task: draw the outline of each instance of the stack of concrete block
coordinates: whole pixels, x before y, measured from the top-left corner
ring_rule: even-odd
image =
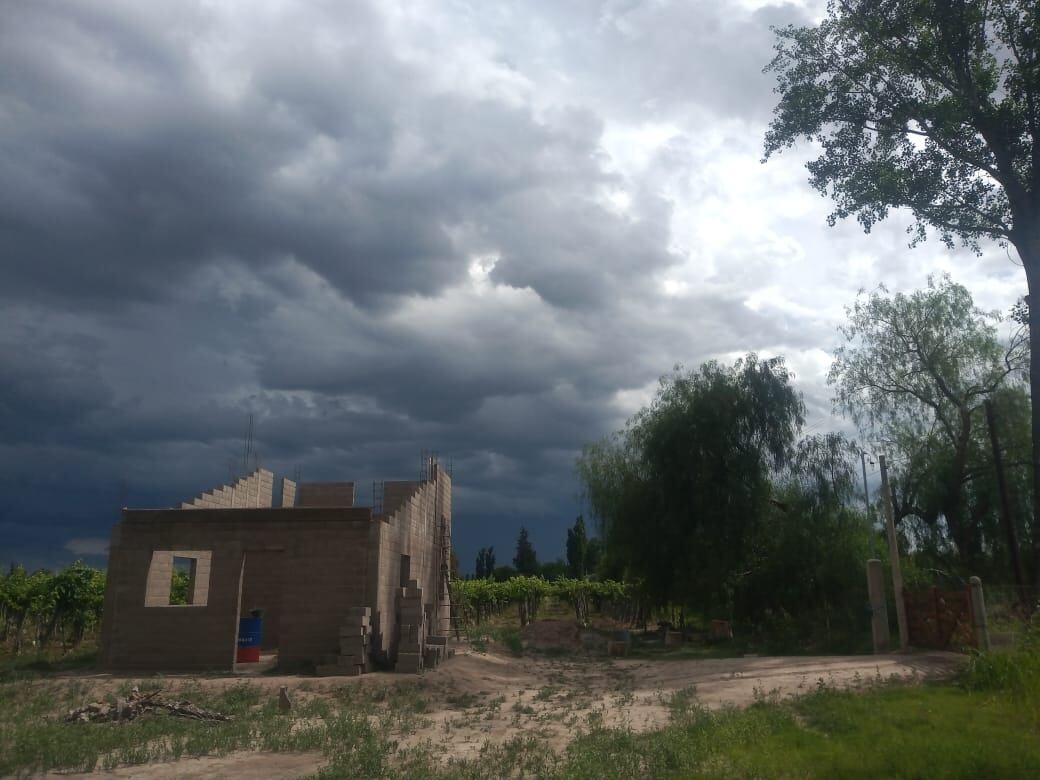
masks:
[[[368,606],[348,609],[347,622],[341,626],[339,633],[340,654],[339,665],[348,669],[348,673],[357,674],[363,673],[369,665],[368,654],[370,635],[371,610]]]
[[[341,675],[358,676],[372,668],[368,657],[371,629],[371,607],[354,607],[349,609],[346,619],[339,629],[339,655],[332,657],[322,657],[323,663],[317,667],[317,674],[322,675]]]
[[[406,673],[419,673],[423,668],[423,661],[425,630],[425,618],[422,601],[422,590],[416,580],[409,580],[407,587],[400,589],[398,593],[398,619],[399,637],[396,671]]]
[[[440,662],[453,655],[453,651],[447,647],[447,641],[448,637],[441,635],[431,635],[426,638],[426,643],[424,655],[424,665],[428,668],[435,668]]]

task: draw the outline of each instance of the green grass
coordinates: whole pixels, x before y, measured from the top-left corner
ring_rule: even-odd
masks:
[[[0,651],[0,682],[27,679],[59,673],[92,669],[97,665],[97,647],[91,642],[67,653],[62,653],[60,648],[52,648],[42,653],[24,652],[17,656]]]
[[[1015,778],[1040,776],[1040,735],[1019,721],[1017,707],[1005,698],[978,695],[953,687],[891,688],[864,694],[827,691],[812,694],[790,705],[763,701],[743,711],[733,710],[712,713],[697,709],[687,710],[670,727],[643,735],[599,728],[573,742],[554,775],[561,778],[688,777],[748,778],[980,778]]]
[[[25,774],[50,768],[63,768],[88,771],[94,768],[172,759],[185,755],[223,754],[239,748],[291,751],[321,749],[326,741],[325,727],[290,730],[290,721],[279,715],[274,697],[268,696],[262,703],[257,687],[238,682],[217,693],[206,694],[200,689],[177,689],[176,698],[186,698],[198,705],[234,715],[233,722],[203,723],[161,715],[148,715],[128,723],[63,723],[64,712],[94,699],[86,682],[64,684],[53,681],[29,680],[0,685],[0,776]],[[325,702],[317,701],[300,709],[299,717],[320,717],[329,715]],[[140,684],[143,691],[156,687],[155,681]]]
[[[515,656],[520,656],[525,652],[519,628],[509,625],[483,624],[482,625],[467,627],[465,633],[471,647],[477,652],[486,653],[488,649],[488,640],[492,641],[504,647]]]
[[[0,683],[0,776],[25,776],[54,768],[86,770],[246,749],[290,752],[318,750],[329,760],[319,778],[398,778],[402,779],[532,777],[566,780],[584,778],[875,778],[1003,778],[1040,777],[1040,651],[1031,643],[1014,652],[977,655],[954,683],[913,686],[890,684],[860,693],[821,689],[797,700],[781,702],[761,696],[751,708],[708,712],[701,707],[691,686],[665,700],[672,712],[672,724],[648,734],[605,728],[595,712],[580,721],[582,733],[561,753],[553,753],[536,734],[522,733],[504,744],[487,746],[474,758],[440,765],[426,746],[397,751],[394,735],[410,733],[428,722],[433,692],[423,681],[384,685],[341,685],[321,695],[300,696],[290,717],[278,713],[275,696],[250,682],[231,682],[220,688],[188,684],[169,694],[236,716],[230,723],[201,723],[157,715],[122,724],[65,724],[60,718],[67,710],[95,699],[91,680],[27,678]],[[569,692],[550,684],[535,694],[534,701],[549,703]],[[452,708],[475,708],[476,696],[447,697]],[[154,679],[138,683],[144,691],[171,682]],[[135,683],[126,680],[116,693],[124,696]],[[519,700],[509,712],[534,709]]]

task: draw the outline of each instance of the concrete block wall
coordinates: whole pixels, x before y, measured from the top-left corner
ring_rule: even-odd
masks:
[[[296,506],[303,507],[352,507],[355,503],[355,486],[353,482],[306,482],[296,485]]]
[[[260,470],[236,483],[204,494],[185,506],[195,510],[124,510],[123,520],[113,531],[102,629],[101,660],[107,667],[143,670],[230,669],[234,655],[238,616],[256,606],[265,609],[264,647],[278,647],[280,663],[314,662],[338,651],[338,633],[350,609],[370,608],[369,651],[373,660],[394,663],[400,638],[397,595],[403,582],[412,580],[421,591],[427,633],[446,633],[448,625],[441,576],[440,521],[451,532],[451,478],[434,463],[428,480],[388,482],[384,505],[388,510],[373,519],[371,508],[352,507],[355,497],[353,482],[296,484],[283,480],[283,508],[270,508],[273,474]],[[174,555],[196,558],[195,603],[190,606],[169,606],[168,587]],[[250,501],[267,503],[260,508],[241,505]],[[408,560],[408,571],[402,575],[402,557]]]
[[[124,535],[125,528],[116,526],[109,557],[101,641],[100,662],[104,667],[134,670],[198,670],[230,668],[236,647],[238,607],[242,558],[240,545],[231,544],[211,544],[209,548],[212,566],[208,582],[208,597],[205,605],[171,606],[145,606],[148,592],[149,576],[154,551],[181,547],[160,538],[149,544],[132,531]]]
[[[248,550],[245,554],[245,563],[243,571],[242,593],[240,603],[243,617],[253,608],[263,609],[263,622],[261,647],[266,650],[278,648],[280,643],[280,625],[283,594],[285,583],[285,550]]]
[[[422,483],[415,481],[383,481],[383,500],[382,513],[388,515],[393,514],[401,505],[412,497],[419,489]]]
[[[374,623],[378,625],[378,635],[374,630],[373,643],[390,661],[395,661],[400,637],[397,612],[397,598],[402,583],[401,570],[402,556],[408,556],[410,570],[406,579],[414,580],[422,590],[425,609],[432,619],[426,624],[429,631],[436,633],[444,630],[447,616],[441,614],[441,581],[438,521],[443,517],[449,533],[451,521],[450,506],[451,481],[447,473],[434,464],[429,481],[385,483],[396,486],[413,485],[412,492],[401,499],[395,509],[377,516],[376,532],[379,538],[372,541],[370,548],[378,559],[374,580],[370,586],[375,592]]]
[[[234,658],[240,607],[248,611],[252,600],[263,599],[277,614],[277,623],[269,624],[278,638],[279,661],[284,663],[313,662],[338,647],[338,631],[350,608],[369,603],[367,545],[373,524],[370,508],[198,509],[189,513],[176,510],[126,510],[112,534],[102,627],[101,663],[109,668],[135,670],[230,670]],[[205,605],[175,606],[146,606],[150,575],[156,583],[167,573],[154,573],[152,557],[157,553],[209,553],[208,593]]]
[[[145,599],[145,606],[151,607],[160,606],[170,606],[170,601],[174,563],[174,558],[184,558],[192,560],[188,599],[190,605],[206,605],[208,601],[209,583],[212,556],[209,551],[179,550],[162,551],[156,550],[152,555],[146,582]]]
[[[290,508],[296,506],[296,498],[297,486],[295,482],[286,478],[282,478],[282,497],[281,506],[284,508]]]
[[[273,499],[274,474],[266,469],[258,469],[251,474],[238,480],[232,486],[224,485],[201,494],[189,502],[182,502],[180,509],[249,508],[271,507]]]

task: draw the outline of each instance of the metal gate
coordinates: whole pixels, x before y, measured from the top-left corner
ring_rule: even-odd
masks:
[[[979,647],[975,636],[970,589],[946,591],[934,587],[926,590],[911,592],[904,589],[903,597],[906,608],[909,644],[916,647],[938,649],[958,649],[966,647]]]

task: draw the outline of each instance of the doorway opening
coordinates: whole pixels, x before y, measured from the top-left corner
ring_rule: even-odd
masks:
[[[239,623],[235,670],[244,673],[258,673],[277,666],[278,660],[284,571],[282,550],[247,551],[243,564],[242,584],[239,605]]]

